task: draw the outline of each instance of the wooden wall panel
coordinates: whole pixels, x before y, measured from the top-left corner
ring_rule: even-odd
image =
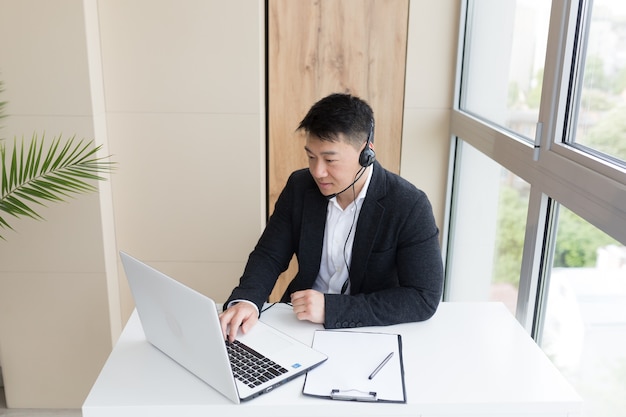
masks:
[[[331,93],[338,92],[350,93],[365,99],[373,108],[376,121],[374,144],[378,160],[389,170],[399,173],[403,109],[408,11],[408,0],[268,0],[268,31],[269,149],[269,208],[270,212],[291,171],[307,166],[303,136],[294,132],[300,121],[314,102]],[[293,261],[290,269],[280,277],[270,299],[277,300],[296,271]]]

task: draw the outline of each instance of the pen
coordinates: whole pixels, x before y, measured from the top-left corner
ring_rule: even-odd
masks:
[[[373,379],[376,375],[392,357],[394,353],[393,350],[376,368],[369,376],[368,379]]]

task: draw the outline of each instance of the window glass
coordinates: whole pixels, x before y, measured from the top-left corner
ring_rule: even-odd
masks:
[[[616,159],[624,163],[626,159],[626,2],[622,0],[595,0],[589,3],[590,8],[586,13],[591,17],[582,30],[587,34],[587,42],[581,47],[582,71],[578,79],[583,82],[576,102],[578,106],[576,124],[571,141]]]
[[[461,112],[453,111],[452,133],[459,138],[454,160],[451,203],[447,241],[445,301],[502,301],[515,312],[522,264],[529,273],[523,277],[524,298],[518,301],[522,323],[583,399],[582,417],[607,417],[626,416],[626,266],[623,177],[614,175],[616,164],[626,169],[626,0],[578,0],[573,2],[537,0],[467,0],[459,91]],[[518,147],[518,139],[533,141],[539,113],[546,47],[552,70],[567,72],[546,74],[544,88],[552,92],[541,105],[542,117],[554,124],[558,138],[544,138],[556,142],[537,160],[529,160],[525,146]],[[561,65],[561,57],[576,53],[571,72]],[[551,6],[556,16],[578,18],[577,23],[554,18],[555,27],[549,27]],[[534,241],[522,259],[526,227]],[[547,195],[558,197],[562,205],[546,204]],[[528,205],[536,218],[527,226]],[[620,240],[616,240],[591,224],[597,224]],[[545,240],[546,225],[555,230]],[[615,164],[607,169],[608,164],[597,163],[599,158]],[[585,218],[579,217],[563,205],[569,205]],[[531,186],[537,198],[528,198]],[[509,170],[530,181],[530,185]],[[469,121],[466,113],[478,119]],[[548,30],[552,41],[547,46]],[[569,112],[561,118],[563,108]],[[542,291],[537,298],[536,286]],[[514,153],[521,148],[519,158]]]
[[[448,257],[446,300],[453,301],[501,301],[515,314],[521,267],[525,229],[529,198],[529,184],[501,166],[465,142],[460,142],[459,146],[460,150],[455,171],[455,194],[451,225],[452,229],[449,249],[452,255]]]
[[[554,253],[548,285],[542,334],[540,338],[541,347],[583,398],[583,417],[623,416],[626,409],[626,248],[561,205],[559,212]]]
[[[465,42],[463,85],[461,96],[461,105],[462,109],[506,128],[530,140],[534,140],[540,100],[551,2],[543,0],[523,0],[513,1],[491,0],[475,0],[469,2]]]

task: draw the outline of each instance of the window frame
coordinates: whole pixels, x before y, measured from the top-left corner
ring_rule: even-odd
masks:
[[[570,110],[570,103],[578,99],[570,93],[576,88],[573,65],[579,65],[580,59],[576,55],[581,48],[576,45],[580,10],[587,10],[587,0],[552,0],[542,88],[535,144],[511,132],[461,108],[461,92],[463,88],[463,58],[465,53],[466,21],[472,0],[462,0],[460,14],[455,93],[450,125],[452,140],[446,217],[443,242],[445,247],[451,238],[450,219],[456,207],[453,199],[454,157],[457,141],[465,141],[531,185],[531,189],[520,279],[516,317],[533,337],[539,337],[546,282],[546,268],[551,268],[548,259],[554,208],[558,204],[562,204],[593,225],[626,245],[626,168],[592,153],[584,152],[584,148],[566,142],[566,135],[572,127],[568,125],[568,118],[575,117]],[[445,249],[444,256],[454,256]]]

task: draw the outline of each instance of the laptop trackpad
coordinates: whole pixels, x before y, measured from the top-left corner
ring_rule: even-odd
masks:
[[[259,322],[246,334],[237,337],[240,341],[263,355],[267,356],[285,349],[287,349],[293,345],[293,341],[285,338],[278,332],[273,331],[273,329],[266,327]]]

